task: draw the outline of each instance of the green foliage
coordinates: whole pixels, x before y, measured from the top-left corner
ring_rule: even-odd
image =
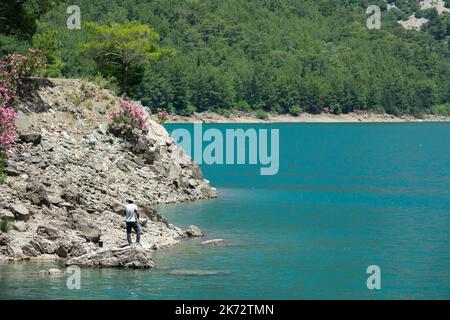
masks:
[[[90,31],[91,39],[85,46],[85,52],[96,62],[98,70],[106,77],[115,77],[119,84],[122,93],[131,93],[127,90],[134,84],[140,81],[140,76],[148,63],[157,60],[163,55],[170,52],[160,49],[157,43],[159,40],[159,36],[150,26],[138,23],[133,21],[120,24],[112,22],[110,25],[103,25],[90,22],[86,23],[85,28]]]
[[[190,116],[194,114],[196,111],[196,107],[191,104],[187,105],[186,108],[178,111],[177,112],[178,114],[184,116]]]
[[[0,220],[0,231],[6,233],[8,233],[10,231],[11,227],[8,221],[2,220]]]
[[[15,18],[10,15],[8,31],[0,39],[1,51],[22,50],[30,34],[37,31],[32,42],[47,46],[49,60],[65,62],[61,69],[62,76],[87,78],[96,77],[107,86],[115,82],[120,86],[120,91],[141,102],[153,111],[163,108],[170,113],[189,115],[196,111],[237,109],[247,112],[258,110],[276,113],[289,113],[292,106],[301,106],[305,112],[320,113],[327,107],[335,113],[346,113],[359,110],[397,114],[418,114],[431,113],[433,106],[450,103],[450,48],[448,42],[450,31],[450,14],[442,14],[432,19],[419,31],[406,31],[396,22],[420,10],[419,0],[387,0],[398,8],[388,11],[384,0],[265,0],[257,1],[235,0],[169,0],[110,0],[106,6],[102,1],[76,0],[83,13],[82,30],[68,30],[65,25],[67,1],[62,1],[54,7],[44,5],[38,14],[32,14],[33,24],[18,26],[13,23]],[[369,4],[379,5],[382,11],[382,30],[368,30],[366,9]],[[427,10],[417,14],[433,17],[434,10]],[[165,48],[173,48],[176,56]],[[161,60],[169,52],[170,58]]]
[[[61,47],[62,45],[58,35],[57,31],[50,31],[46,32],[40,33],[34,36],[32,41],[35,48],[42,50],[44,56],[47,64],[46,69],[42,70],[41,75],[45,77],[56,77],[60,76],[63,65],[61,54]]]
[[[266,112],[262,110],[257,110],[255,115],[256,115],[257,118],[263,120],[267,120],[269,117],[267,113],[268,112]]]
[[[2,153],[2,157],[0,159],[0,184],[4,183],[5,179],[6,181],[7,173],[5,171],[6,164],[6,160],[3,156],[3,151]]]
[[[419,10],[415,13],[415,17],[418,18],[425,18],[431,20],[435,19],[439,16],[438,12],[436,8],[430,8],[428,9]]]
[[[293,106],[292,105],[289,109],[289,113],[295,116],[299,116],[303,111],[301,107],[297,105]]]
[[[230,118],[232,116],[232,112],[230,110],[226,109],[218,108],[220,109],[216,109],[215,112],[220,115],[225,116],[223,117]]]
[[[235,107],[237,108],[235,109],[248,113],[250,113],[252,110],[251,106],[249,105],[247,101],[241,100],[242,101],[238,101]]]
[[[431,34],[435,39],[440,40],[446,41],[447,38],[450,37],[450,13],[443,13],[443,14],[428,22],[423,26],[423,30]]]
[[[450,103],[445,103],[447,104],[436,105],[431,108],[433,114],[443,116],[450,117]]]

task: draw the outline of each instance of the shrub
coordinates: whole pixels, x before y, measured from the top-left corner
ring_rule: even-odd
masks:
[[[266,112],[262,110],[258,110],[256,113],[256,117],[259,119],[266,120],[268,119],[268,115],[267,112]]]
[[[191,104],[188,104],[185,108],[178,111],[177,110],[177,114],[181,115],[182,116],[192,116],[196,111],[196,107]]]
[[[434,115],[449,116],[450,116],[450,103],[446,103],[448,104],[444,104],[433,106],[431,109],[431,110]]]
[[[248,113],[250,113],[252,110],[251,106],[249,105],[247,101],[244,101],[242,100],[237,103],[236,108],[241,111]]]
[[[138,106],[132,102],[127,100],[122,100],[120,103],[120,110],[111,112],[108,116],[108,120],[109,130],[115,135],[123,137],[127,139],[132,139],[137,137],[146,135],[148,132],[148,126],[144,115],[144,111],[142,107]]]
[[[301,107],[297,105],[295,106],[291,106],[289,109],[289,113],[295,116],[299,116],[302,112],[303,111]]]
[[[16,135],[16,124],[15,126],[16,112],[12,108],[0,106],[0,148],[1,158],[0,160],[5,160],[2,158],[9,158],[11,147],[13,143],[14,139]]]
[[[7,176],[6,171],[5,173],[6,161],[6,155],[4,151],[0,153],[0,184],[4,182]]]
[[[214,111],[219,115],[223,116],[227,118],[230,118],[232,116],[232,112],[230,110],[221,108],[219,108]]]
[[[10,228],[10,226],[8,222],[9,221],[1,220],[0,221],[0,231],[1,231],[5,233],[9,232]]]

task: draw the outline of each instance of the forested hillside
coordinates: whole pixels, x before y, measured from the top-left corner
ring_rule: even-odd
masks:
[[[13,24],[7,25],[8,19],[0,20],[3,34],[0,38],[2,53],[24,50],[28,45],[45,50],[49,63],[48,76],[95,78],[100,82],[114,84],[126,94],[155,110],[161,108],[181,114],[212,109],[221,113],[234,107],[244,110],[262,110],[279,113],[320,112],[327,110],[337,113],[359,110],[416,115],[450,112],[450,13],[439,14],[431,10],[419,10],[419,1],[387,1],[392,8],[383,0],[251,0],[110,0],[106,1],[73,0],[69,1],[37,1],[45,6],[32,9],[32,19],[37,19],[39,23]],[[147,64],[141,60],[113,62],[122,68],[122,74],[118,77],[118,71],[94,55],[102,47],[101,38],[113,21],[118,24],[110,34],[119,42],[125,39],[120,55],[140,51],[137,57],[152,57]],[[136,34],[152,34],[152,44],[142,50],[140,42],[128,41],[129,34],[119,25],[135,21]],[[377,4],[382,8],[381,30],[369,30],[366,25],[368,15],[366,11],[369,4]],[[74,4],[81,8],[82,30],[70,30],[66,27],[67,7]],[[420,31],[406,30],[396,22],[414,13],[429,19]],[[139,24],[149,25],[149,29],[141,28]]]

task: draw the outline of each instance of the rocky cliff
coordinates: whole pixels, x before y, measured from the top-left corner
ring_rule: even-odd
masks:
[[[8,176],[5,182],[0,185],[0,216],[5,230],[0,235],[0,259],[16,260],[42,258],[60,258],[86,265],[153,266],[148,251],[175,244],[181,239],[193,234],[171,224],[150,207],[154,204],[185,201],[215,197],[216,192],[202,176],[200,169],[170,137],[164,128],[152,120],[148,120],[150,129],[147,137],[132,143],[109,134],[107,127],[107,114],[118,107],[120,99],[110,93],[90,83],[78,80],[50,79],[25,79],[20,86],[20,101],[17,106],[18,116],[17,122],[18,136],[6,169]],[[142,249],[124,249],[120,247],[126,242],[123,218],[123,202],[130,198],[136,202],[144,215]],[[98,244],[100,240],[103,244],[102,249]]]

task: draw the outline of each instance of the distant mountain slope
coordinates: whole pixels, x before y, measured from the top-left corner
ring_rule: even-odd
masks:
[[[116,0],[104,1],[77,0],[81,9],[83,26],[81,30],[68,30],[66,26],[67,15],[66,10],[71,1],[64,1],[41,18],[37,36],[55,35],[62,45],[60,54],[64,64],[62,75],[69,77],[91,77],[98,73],[92,61],[83,53],[83,46],[90,37],[83,25],[88,21],[99,23],[122,22],[133,20],[153,26],[161,37],[160,46],[174,49],[176,56],[153,64],[142,70],[128,94],[154,110],[161,108],[183,115],[210,110],[225,114],[230,107],[245,110],[261,110],[279,113],[299,112],[318,113],[328,109],[337,114],[361,110],[398,115],[405,114],[420,115],[433,113],[437,110],[447,110],[450,102],[450,53],[448,41],[450,33],[450,15],[444,12],[436,17],[431,11],[422,10],[419,0],[372,1],[364,0],[169,0]],[[382,10],[382,30],[368,30],[366,10],[369,4],[379,4]],[[431,21],[423,25],[423,31],[406,30],[396,21],[409,18],[413,14]]]

